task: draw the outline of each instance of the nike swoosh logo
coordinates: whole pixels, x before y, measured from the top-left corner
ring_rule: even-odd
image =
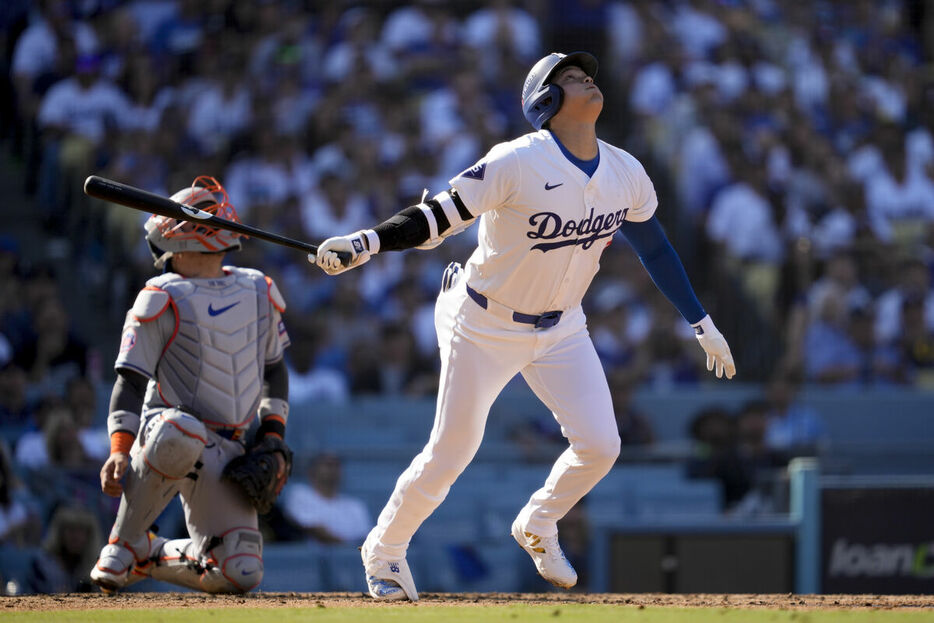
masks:
[[[235,306],[239,304],[240,300],[234,303],[224,307],[218,309],[214,309],[211,303],[210,305],[209,303],[208,312],[210,316],[216,316],[221,314],[225,312]]]
[[[558,187],[563,185],[563,183],[561,183],[554,185],[549,185],[546,181],[545,187],[545,191],[550,190]]]

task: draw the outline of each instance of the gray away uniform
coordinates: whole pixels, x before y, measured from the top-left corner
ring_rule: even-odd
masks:
[[[220,476],[226,463],[245,452],[244,437],[256,415],[265,416],[262,396],[264,367],[280,360],[289,341],[281,316],[285,304],[273,281],[256,270],[225,266],[225,277],[214,279],[186,279],[172,272],[149,280],[127,315],[115,368],[133,370],[149,378],[141,417],[125,410],[111,413],[108,424],[111,433],[122,430],[138,433],[130,453],[131,464],[110,541],[132,550],[139,562],[143,551],[156,558],[153,567],[131,572],[129,583],[147,576],[208,592],[249,591],[262,580],[262,540],[255,510]],[[190,538],[152,544],[148,528],[177,492],[181,497]],[[277,416],[285,423],[288,404],[279,399]]]

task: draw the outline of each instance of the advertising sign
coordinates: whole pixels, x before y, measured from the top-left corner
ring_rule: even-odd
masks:
[[[822,593],[934,594],[934,488],[825,488],[822,492]]]

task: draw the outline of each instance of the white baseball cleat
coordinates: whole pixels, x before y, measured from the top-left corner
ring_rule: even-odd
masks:
[[[366,579],[369,593],[374,599],[386,601],[408,599],[412,601],[418,601],[418,595],[410,569],[405,559],[397,560],[385,560],[377,558],[371,551],[367,540],[361,548],[361,555],[366,575]]]
[[[577,583],[578,577],[576,572],[572,566],[567,560],[558,542],[557,535],[546,537],[539,536],[525,530],[520,526],[518,520],[512,524],[512,535],[517,542],[531,557],[540,575],[550,583],[561,588],[571,588]]]
[[[90,573],[90,579],[106,593],[114,593],[151,575],[153,563],[153,554],[157,554],[167,539],[157,536],[150,530],[147,534],[147,541],[140,549],[145,548],[145,557],[138,561],[132,550],[120,543],[110,543],[103,548],[96,564]]]

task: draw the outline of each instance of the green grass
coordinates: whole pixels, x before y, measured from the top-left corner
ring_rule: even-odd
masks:
[[[846,611],[745,610],[715,608],[701,609],[683,609],[652,607],[641,609],[631,606],[562,604],[553,606],[532,605],[444,607],[398,606],[355,608],[236,608],[214,609],[186,608],[146,610],[83,610],[0,613],[0,621],[21,622],[88,623],[174,623],[209,622],[238,623],[356,623],[362,621],[366,623],[403,622],[407,623],[464,622],[472,621],[516,623],[542,623],[548,621],[562,621],[577,623],[621,622],[626,623],[865,623],[909,623],[934,621],[934,613],[922,611],[870,610]]]

